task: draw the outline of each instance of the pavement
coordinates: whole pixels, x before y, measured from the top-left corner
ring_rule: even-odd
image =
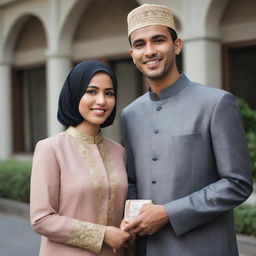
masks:
[[[40,242],[40,236],[32,231],[29,220],[29,208],[28,204],[17,202],[10,200],[0,198],[0,256],[38,256],[39,252]],[[256,256],[256,239],[251,237],[243,236],[238,235],[238,243],[240,254],[240,256]]]
[[[29,220],[22,217],[11,215],[6,215],[6,213],[0,213],[0,256],[35,256],[39,255],[40,236],[32,231]]]

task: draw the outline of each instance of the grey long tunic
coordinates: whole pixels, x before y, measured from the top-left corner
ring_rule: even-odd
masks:
[[[165,204],[170,223],[151,236],[144,237],[138,241],[138,256],[236,256],[238,253],[233,221],[232,209],[246,199],[252,191],[250,166],[245,137],[240,113],[232,95],[225,91],[204,86],[190,81],[185,75],[181,74],[180,78],[173,84],[161,92],[160,99],[152,92],[146,93],[124,109],[122,116],[124,140],[127,153],[129,184],[129,198],[152,199],[155,204]]]

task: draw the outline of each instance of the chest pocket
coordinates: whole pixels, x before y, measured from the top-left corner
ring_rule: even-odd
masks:
[[[192,133],[194,134],[189,134],[171,137],[169,141],[169,167],[170,175],[173,181],[175,181],[176,192],[175,193],[177,197],[185,196],[193,191],[194,181],[194,174],[193,176],[195,166],[195,162],[198,161],[197,156],[200,151],[201,137],[201,133]],[[180,186],[180,184],[183,184],[186,183],[186,186]]]
[[[197,132],[199,133],[186,134],[182,135],[172,136],[170,140],[171,142],[171,144],[176,144],[174,145],[178,144],[185,145],[189,146],[194,143],[198,140],[200,140],[201,136],[201,133]]]
[[[198,148],[200,145],[201,137],[201,133],[192,133],[194,134],[189,134],[176,136],[172,136],[170,139],[170,143],[169,145],[172,155],[175,156],[175,159],[179,159],[184,162],[190,162],[193,152],[197,150],[197,146]]]

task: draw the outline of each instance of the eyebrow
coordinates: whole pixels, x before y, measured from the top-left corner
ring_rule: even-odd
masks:
[[[152,40],[159,38],[166,38],[164,39],[168,38],[164,35],[162,34],[156,34],[158,35],[154,35],[151,39]],[[144,42],[145,40],[146,39],[138,38],[140,39],[136,39],[136,40],[132,42],[132,45],[134,45],[139,42]]]
[[[161,34],[158,34],[154,36],[153,35],[152,39],[155,39],[160,37],[167,38],[165,35]]]
[[[99,89],[99,87],[91,85],[90,85],[86,88]],[[105,90],[116,90],[113,88],[105,88]]]

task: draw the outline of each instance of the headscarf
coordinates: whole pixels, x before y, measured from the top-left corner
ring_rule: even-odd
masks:
[[[112,81],[115,94],[115,99],[117,94],[117,83],[116,78],[112,70],[106,65],[98,61],[92,60],[87,60],[89,61],[84,61],[76,65],[70,72],[65,81],[60,94],[58,104],[58,110],[57,117],[60,123],[66,127],[75,126],[81,123],[84,119],[81,115],[79,111],[79,103],[85,92],[92,77],[98,72],[103,72],[107,73],[110,77]],[[99,127],[103,128],[108,126],[112,124],[114,120],[116,112],[116,103],[113,110],[113,111],[103,124]]]

